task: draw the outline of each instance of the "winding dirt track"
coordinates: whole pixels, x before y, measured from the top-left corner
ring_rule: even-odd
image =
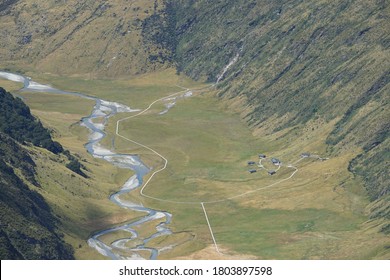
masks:
[[[137,145],[152,152],[163,160],[163,166],[152,173],[148,179],[143,185],[140,191],[140,195],[146,198],[162,202],[176,204],[199,205],[203,210],[216,251],[220,254],[222,254],[218,248],[217,242],[213,233],[211,224],[210,223],[205,206],[207,204],[212,204],[224,202],[230,200],[243,198],[248,195],[274,186],[291,179],[298,172],[298,168],[291,164],[286,167],[294,170],[290,176],[268,185],[259,187],[253,190],[245,192],[241,194],[218,200],[208,201],[201,201],[197,202],[191,201],[179,201],[163,199],[145,194],[145,190],[154,176],[166,169],[169,162],[167,158],[157,151],[148,146],[128,138],[120,133],[120,124],[124,121],[141,116],[150,110],[154,104],[169,98],[191,91],[204,90],[215,86],[215,84],[210,86],[198,89],[190,89],[177,86],[183,89],[183,90],[173,93],[161,98],[157,99],[150,103],[148,107],[138,113],[121,119],[116,122],[116,129],[115,134],[119,137],[129,142]],[[17,75],[0,71],[0,77],[19,82],[24,82],[26,88],[28,88],[29,84],[24,77]],[[31,90],[42,91],[47,91],[49,89],[59,93],[70,93],[49,88],[44,85],[37,84],[35,89],[31,88]],[[91,97],[77,93],[71,93],[87,98],[91,98]],[[293,163],[296,164],[304,158],[302,158]],[[235,62],[239,57],[235,57]],[[280,166],[278,166],[279,171]]]
[[[286,181],[291,179],[298,172],[298,168],[291,164],[286,167],[294,170],[289,177],[280,180],[271,184],[265,186],[259,187],[253,190],[245,192],[241,194],[233,196],[218,200],[210,201],[201,201],[197,202],[191,201],[179,201],[163,199],[145,194],[144,192],[146,188],[155,175],[163,171],[167,168],[169,162],[167,158],[152,148],[136,141],[128,138],[121,134],[120,133],[120,123],[126,120],[141,116],[151,109],[153,105],[160,101],[186,92],[191,90],[186,88],[185,90],[177,92],[156,100],[151,103],[147,108],[136,114],[128,117],[123,118],[117,121],[116,126],[116,135],[121,138],[132,143],[137,145],[150,151],[162,159],[164,163],[162,167],[153,172],[146,182],[145,182],[140,191],[140,195],[146,198],[161,202],[177,204],[197,205],[201,206],[204,213],[215,248],[218,254],[223,254],[219,249],[206,211],[205,204],[212,204],[224,202],[229,200],[238,199],[261,190],[267,189]],[[293,163],[296,164],[304,158],[301,158]],[[279,165],[277,170],[280,170],[281,165]],[[193,89],[190,91],[195,91],[197,89]]]

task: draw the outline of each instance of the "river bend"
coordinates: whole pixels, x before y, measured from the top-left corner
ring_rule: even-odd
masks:
[[[105,128],[109,118],[119,113],[127,113],[139,111],[118,103],[104,100],[84,94],[76,92],[68,92],[35,82],[29,78],[22,75],[0,71],[0,78],[23,83],[23,87],[20,91],[42,92],[71,95],[95,101],[95,105],[90,115],[82,118],[81,125],[87,127],[90,132],[88,141],[85,145],[86,149],[93,157],[102,159],[107,161],[119,168],[132,170],[135,174],[128,179],[118,192],[111,195],[109,199],[120,207],[134,211],[146,213],[145,215],[131,222],[94,233],[88,240],[88,244],[99,252],[99,253],[112,259],[158,259],[159,249],[148,247],[148,242],[160,236],[172,234],[167,225],[171,223],[172,216],[169,212],[155,210],[130,201],[121,199],[121,196],[130,192],[140,187],[143,182],[143,178],[150,170],[136,155],[124,154],[120,154],[110,150],[100,144],[102,140],[106,137]],[[155,232],[147,237],[141,237],[136,229],[139,226],[154,220],[161,221],[155,228]],[[111,234],[124,231],[126,237],[115,240],[108,244],[104,243],[100,238],[107,234]],[[173,104],[167,105],[167,110],[161,113],[166,113]]]

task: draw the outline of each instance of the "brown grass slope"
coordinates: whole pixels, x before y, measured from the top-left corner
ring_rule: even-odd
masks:
[[[381,200],[382,207],[377,208],[376,215],[386,220],[380,229],[389,233],[389,208],[390,179],[387,171],[389,163],[389,124],[390,38],[389,3],[385,1],[346,0],[342,1],[237,1],[191,1],[181,0],[174,5],[175,10],[171,13],[176,21],[176,57],[178,69],[197,79],[217,80],[217,76],[233,57],[239,53],[238,61],[231,66],[219,84],[220,97],[230,103],[232,108],[237,110],[258,135],[281,133],[285,139],[307,133],[303,129],[312,119],[328,123],[335,121],[334,129],[320,140],[328,145],[328,155],[337,156],[352,150],[358,157],[350,163],[350,171],[363,178],[371,201]]]
[[[129,1],[125,0],[111,1],[78,1],[74,0],[64,1],[40,1],[24,0],[20,1],[7,1],[1,5],[0,15],[0,56],[1,66],[13,69],[28,69],[32,67],[41,71],[67,75],[91,73],[101,76],[133,75],[164,67],[169,63],[164,60],[156,59],[156,54],[164,53],[164,49],[144,42],[141,35],[143,21],[148,15],[161,9],[163,1]]]

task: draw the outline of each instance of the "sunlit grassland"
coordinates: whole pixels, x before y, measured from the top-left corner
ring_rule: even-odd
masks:
[[[87,141],[88,131],[78,125],[81,118],[90,114],[94,105],[93,101],[71,96],[56,94],[32,92],[17,92],[30,107],[34,115],[38,117],[46,126],[53,130],[53,137],[68,149],[79,156],[82,163],[86,168],[86,173],[90,178],[86,179],[74,174],[64,167],[66,158],[58,158],[42,151],[36,157],[39,180],[44,187],[37,190],[42,193],[53,208],[56,214],[61,220],[66,239],[75,249],[75,256],[82,259],[89,258],[103,258],[98,253],[87,246],[86,241],[91,233],[132,219],[143,214],[122,209],[108,200],[109,195],[118,190],[123,183],[130,177],[131,171],[118,169],[103,161],[92,158],[85,150],[84,145]],[[124,81],[82,81],[72,78],[57,78],[62,82],[57,84],[51,83],[52,79],[48,83],[60,89],[71,90],[121,102],[119,95],[123,96],[126,91],[135,99],[139,101],[138,105],[145,106],[157,98],[164,97],[166,92],[183,91],[180,87],[171,84],[178,84],[190,87],[196,87],[200,86],[183,77],[171,75],[172,70],[168,72],[135,78],[133,82]],[[20,84],[1,80],[5,88],[15,91],[21,88]],[[150,227],[141,230],[146,238]],[[64,85],[72,85],[71,89]],[[36,75],[30,75],[34,80]],[[43,79],[39,81],[46,83]],[[157,82],[158,86],[153,85]],[[126,97],[127,102],[131,103]]]
[[[167,170],[158,175],[159,180],[152,180],[145,190],[147,195],[169,200],[198,202],[217,200],[243,193],[260,187],[259,180],[267,184],[290,176],[294,169],[283,167],[278,174],[272,177],[262,170],[255,174],[249,174],[247,170],[251,168],[246,165],[248,160],[257,160],[257,154],[265,151],[269,152],[278,150],[274,144],[252,136],[251,132],[240,120],[235,114],[221,111],[217,101],[214,97],[203,95],[180,101],[167,115],[149,114],[121,122],[119,129],[120,134],[151,147],[160,153],[169,160]],[[140,151],[135,144],[124,141],[117,141],[117,150],[135,148]],[[151,158],[151,153],[147,152]]]
[[[345,167],[350,155],[343,157],[321,162],[308,159],[297,164],[299,170],[294,178],[271,188],[262,190],[242,198],[224,202],[206,205],[209,217],[217,242],[232,248],[237,252],[254,254],[261,258],[292,259],[362,259],[374,257],[377,249],[384,248],[389,241],[384,235],[375,234],[362,225],[367,219],[363,212],[367,203],[361,188],[357,188],[360,183],[351,179]]]
[[[20,89],[22,87],[21,84],[22,83],[18,83],[11,81],[5,80],[1,78],[0,79],[0,87],[2,87],[8,91],[14,91]]]
[[[174,69],[168,69],[163,71],[131,77],[127,79],[101,79],[95,80],[85,76],[70,77],[47,74],[35,74],[33,79],[42,83],[49,84],[56,88],[68,91],[73,91],[101,98],[110,101],[118,102],[129,106],[135,109],[141,109],[147,107],[151,102],[168,94],[185,90],[180,87],[191,88],[203,87],[203,84],[193,81],[183,75],[176,75]]]
[[[367,202],[361,183],[352,177],[347,169],[348,163],[356,153],[350,152],[328,160],[304,159],[294,164],[300,157],[300,153],[307,151],[325,156],[324,135],[333,127],[333,122],[313,121],[298,129],[306,133],[296,135],[294,130],[285,130],[272,136],[260,135],[254,136],[235,114],[222,110],[216,99],[210,94],[195,97],[181,101],[165,115],[158,115],[158,110],[121,122],[119,133],[124,136],[153,148],[169,160],[168,168],[155,176],[144,191],[146,195],[167,201],[163,202],[143,197],[144,203],[173,213],[174,219],[172,227],[178,231],[186,230],[196,233],[197,238],[192,241],[194,248],[203,248],[212,242],[204,217],[200,202],[204,202],[218,243],[227,247],[230,254],[249,254],[262,258],[301,259],[373,258],[388,242],[383,235],[378,234],[372,239],[373,232],[367,230],[362,225],[366,219],[364,213]],[[276,175],[270,176],[263,169],[254,174],[248,174],[247,160],[257,160],[257,153],[265,153],[269,156],[276,156],[282,160],[283,166]],[[146,159],[155,171],[162,166],[162,161],[150,152],[129,142],[117,139],[117,150],[135,151]],[[291,180],[281,181],[291,175],[294,169],[285,167],[291,163],[300,170]],[[185,246],[173,249],[180,256],[193,251],[188,246],[185,254],[182,250]],[[354,242],[363,242],[369,246],[359,246],[357,251],[353,246]],[[169,252],[165,257],[173,257],[175,253]],[[238,196],[248,191],[248,195]],[[131,197],[139,196],[133,193]],[[273,166],[267,163],[268,168]]]
[[[156,174],[144,190],[144,194],[167,201],[160,201],[140,196],[139,189],[123,197],[151,208],[167,211],[173,214],[173,221],[169,227],[174,231],[173,235],[159,237],[146,245],[161,249],[174,245],[172,249],[162,251],[159,258],[175,258],[197,252],[211,245],[212,241],[200,202],[204,202],[218,244],[225,253],[233,255],[250,255],[255,258],[288,259],[380,258],[383,247],[389,244],[385,237],[365,227],[365,207],[367,200],[361,182],[351,176],[347,169],[348,163],[358,151],[348,151],[337,157],[324,161],[313,159],[304,159],[296,163],[303,151],[326,156],[325,136],[333,127],[334,123],[319,119],[270,135],[250,130],[236,112],[228,111],[226,105],[214,97],[215,91],[194,92],[194,97],[179,100],[167,114],[158,115],[164,108],[163,102],[158,102],[144,115],[122,121],[119,127],[119,134],[155,149],[169,160],[168,166],[163,172]],[[45,187],[41,191],[63,223],[66,238],[76,250],[76,258],[102,258],[99,254],[87,246],[85,242],[91,233],[130,221],[143,214],[121,209],[107,199],[132,175],[130,171],[120,170],[103,161],[92,158],[85,150],[83,145],[87,142],[88,132],[77,124],[81,117],[88,115],[92,110],[93,102],[76,97],[42,93],[21,93],[34,114],[55,131],[55,139],[80,156],[82,164],[86,166],[90,179],[85,179],[73,174],[60,163],[63,159],[55,159],[60,162],[54,166],[44,159],[49,155],[37,156],[40,180]],[[167,70],[163,72],[141,76],[128,80],[114,80],[98,81],[66,77],[40,76],[39,81],[63,89],[85,93],[113,101],[122,102],[132,107],[143,109],[155,100],[181,90],[175,83],[187,87],[203,87]],[[102,143],[120,152],[140,155],[142,160],[153,169],[146,177],[163,166],[163,160],[148,150],[115,135],[116,121],[137,113],[122,113],[110,119],[107,128],[107,137]],[[257,153],[265,153],[269,157],[276,156],[284,163],[276,175],[270,176],[262,169],[253,175],[248,172],[247,160],[258,161]],[[143,237],[149,236],[160,220],[146,224],[138,229]],[[101,237],[107,242],[127,236],[121,232]],[[295,176],[285,181],[295,170],[287,164],[292,164],[299,169]],[[277,167],[264,160],[264,165],[269,169]]]

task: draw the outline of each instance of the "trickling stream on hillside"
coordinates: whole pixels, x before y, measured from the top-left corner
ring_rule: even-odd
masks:
[[[142,185],[144,176],[149,172],[149,168],[143,164],[138,156],[126,154],[119,154],[107,149],[99,144],[106,135],[104,130],[109,118],[119,113],[140,111],[118,103],[106,101],[95,97],[75,92],[69,92],[56,89],[50,86],[37,83],[28,78],[21,75],[10,73],[0,71],[0,78],[22,83],[24,84],[22,91],[43,92],[71,95],[95,101],[95,105],[91,114],[81,120],[81,125],[86,127],[90,130],[89,141],[85,145],[88,152],[94,157],[103,159],[111,163],[120,168],[133,170],[136,173],[128,179],[119,191],[110,196],[110,200],[119,206],[134,211],[147,213],[146,215],[139,218],[130,223],[126,223],[120,226],[116,226],[99,232],[92,235],[88,241],[89,246],[93,247],[101,254],[113,259],[145,259],[140,253],[143,255],[147,254],[149,259],[156,259],[159,253],[158,249],[147,247],[147,243],[158,236],[173,234],[166,226],[171,223],[172,215],[164,211],[159,211],[125,200],[121,200],[121,195],[129,193]],[[162,220],[155,228],[156,232],[145,238],[141,237],[137,231],[136,227],[155,220]],[[107,234],[117,233],[118,232],[123,232],[130,237],[118,238],[108,244],[104,243],[100,238]],[[132,240],[137,240],[137,245],[131,246]]]
[[[215,84],[217,85],[224,77],[226,73],[231,67],[232,66],[237,62],[243,49],[243,45],[236,54],[223,69],[220,74],[217,75]]]

